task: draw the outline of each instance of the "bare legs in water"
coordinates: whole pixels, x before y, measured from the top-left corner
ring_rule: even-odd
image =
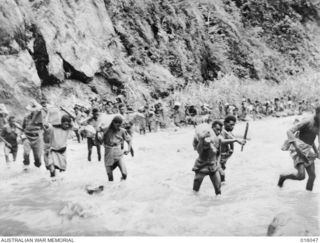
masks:
[[[315,179],[316,175],[315,174],[315,164],[313,163],[309,166],[305,168],[304,164],[302,163],[297,165],[297,172],[296,174],[292,174],[280,175],[278,183],[279,188],[280,187],[282,187],[286,179],[297,180],[304,180],[305,178],[305,169],[307,172],[308,176],[308,180],[306,186],[306,190],[311,191],[313,190],[313,186]]]

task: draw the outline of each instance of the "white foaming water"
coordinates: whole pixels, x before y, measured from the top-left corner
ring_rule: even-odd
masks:
[[[294,118],[264,120],[250,123],[249,140],[242,153],[237,144],[235,153],[227,164],[226,184],[222,186],[222,196],[214,196],[214,191],[209,178],[205,178],[199,193],[193,193],[192,188],[194,174],[191,170],[197,155],[192,146],[194,130],[190,128],[176,131],[170,130],[144,136],[134,135],[135,158],[125,157],[128,170],[128,180],[120,182],[120,173],[116,170],[114,174],[115,182],[108,182],[103,162],[98,162],[94,147],[92,163],[87,162],[86,142],[79,144],[70,141],[68,149],[68,167],[65,173],[59,174],[55,182],[51,181],[48,173],[43,166],[39,170],[32,165],[28,173],[22,172],[22,159],[21,150],[18,161],[9,168],[2,162],[0,166],[0,190],[1,194],[0,209],[0,235],[153,235],[242,236],[255,236],[266,235],[268,226],[277,214],[284,213],[294,218],[311,232],[319,232],[319,179],[316,179],[313,192],[305,192],[306,181],[286,181],[283,189],[279,189],[276,185],[280,173],[294,171],[292,162],[287,152],[279,150],[285,138],[286,131],[292,124]],[[88,195],[85,189],[87,185],[104,185],[104,191],[98,194]],[[244,124],[238,124],[235,134],[243,134]],[[316,165],[316,172],[319,176],[318,159]],[[289,232],[288,235],[297,235],[297,232]]]

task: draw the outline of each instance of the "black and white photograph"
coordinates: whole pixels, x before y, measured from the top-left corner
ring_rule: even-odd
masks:
[[[287,241],[304,243],[317,243],[320,235],[320,181],[320,87],[320,0],[0,0],[0,242],[74,242],[88,236],[94,242],[102,237],[130,239],[135,238],[179,237],[181,241],[191,237],[206,237],[208,241],[243,237]]]

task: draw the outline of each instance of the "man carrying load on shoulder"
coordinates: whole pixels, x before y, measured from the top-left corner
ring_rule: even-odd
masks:
[[[307,185],[306,186],[306,190],[312,191],[315,178],[315,166],[314,162],[316,158],[319,158],[319,148],[317,148],[315,144],[315,140],[318,135],[318,140],[320,143],[320,136],[319,138],[320,128],[320,105],[315,110],[315,115],[308,119],[302,121],[298,123],[293,127],[287,131],[288,140],[287,141],[287,146],[282,148],[284,150],[288,150],[293,160],[295,169],[297,170],[297,173],[291,174],[280,175],[278,183],[278,187],[282,187],[286,179],[297,180],[305,180],[305,171],[307,171],[308,177]]]
[[[196,136],[194,137],[193,144],[194,150],[198,151],[198,157],[195,162],[194,166],[192,170],[195,172],[195,176],[193,184],[193,189],[196,193],[199,191],[203,180],[205,176],[209,176],[214,188],[216,196],[217,195],[221,194],[221,183],[219,170],[220,166],[219,164],[220,156],[221,138],[218,136],[222,129],[222,123],[218,121],[215,121],[212,126],[215,132],[213,133],[210,127],[204,127],[208,124],[198,126],[196,129]]]
[[[32,104],[27,106],[27,110],[31,112],[24,118],[22,127],[25,137],[23,141],[23,146],[24,152],[23,159],[23,163],[26,171],[30,163],[30,154],[32,149],[34,157],[34,164],[37,168],[41,166],[41,160],[43,144],[43,126],[45,122],[47,113],[44,103],[46,102],[42,100],[43,105],[42,106],[35,101],[33,101]]]
[[[4,151],[5,155],[5,159],[8,166],[10,161],[9,157],[10,153],[11,153],[13,157],[13,161],[15,162],[17,157],[18,147],[18,129],[17,129],[14,116],[10,116],[8,120],[8,124],[4,126],[4,127],[0,135],[1,135],[1,138],[4,139],[5,143]]]
[[[105,151],[105,156],[104,158],[107,175],[109,181],[114,181],[113,172],[118,166],[122,175],[121,180],[127,180],[127,171],[126,166],[123,159],[123,155],[127,155],[131,149],[131,138],[128,134],[126,130],[122,128],[123,118],[117,114],[113,119],[109,127],[104,130],[103,140]],[[126,141],[128,145],[128,151],[123,151],[122,144]]]

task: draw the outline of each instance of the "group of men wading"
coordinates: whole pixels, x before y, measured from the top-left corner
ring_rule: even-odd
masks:
[[[75,108],[75,115],[62,108],[63,113],[59,111],[53,112],[48,109],[46,100],[42,100],[40,104],[34,102],[26,108],[31,112],[24,118],[21,128],[17,123],[14,116],[9,116],[5,107],[0,106],[0,124],[1,140],[5,143],[4,150],[7,164],[11,153],[15,162],[17,156],[19,137],[19,133],[22,134],[20,141],[23,145],[23,163],[26,170],[30,164],[30,153],[33,152],[35,166],[40,168],[42,155],[46,166],[50,173],[51,177],[55,177],[57,171],[65,171],[67,164],[66,156],[67,142],[70,132],[74,130],[80,143],[79,125],[90,125],[94,128],[90,136],[90,129],[80,135],[87,137],[88,153],[88,161],[91,161],[92,147],[97,146],[98,161],[102,160],[100,145],[104,144],[104,159],[108,180],[113,182],[113,169],[119,168],[124,181],[127,177],[127,170],[122,156],[128,154],[135,155],[132,146],[132,129],[124,108],[119,106],[119,114],[114,115],[110,124],[106,128],[100,125],[99,120],[101,114],[97,108],[92,108],[92,115],[80,121],[79,112]],[[211,123],[202,131],[198,131],[193,140],[193,146],[198,155],[192,170],[196,173],[193,183],[193,190],[198,192],[205,176],[209,176],[213,184],[216,195],[221,194],[221,182],[225,181],[226,164],[234,152],[234,143],[238,143],[243,146],[247,139],[238,139],[232,133],[237,120],[236,116],[228,115],[223,122],[217,120]],[[315,159],[319,157],[319,148],[316,148],[315,141],[320,132],[320,107],[316,107],[313,117],[302,121],[294,125],[287,133],[288,138],[281,149],[289,152],[298,173],[279,176],[278,186],[282,187],[286,179],[297,180],[303,180],[307,170],[308,178],[306,189],[312,191],[315,178]],[[50,112],[51,119],[49,123],[47,118]],[[128,145],[125,152],[125,141]],[[64,115],[57,115],[59,113]]]
[[[193,146],[199,155],[195,162],[193,169],[195,176],[193,184],[193,190],[197,192],[200,188],[202,182],[205,176],[208,175],[212,182],[216,195],[221,194],[221,182],[225,181],[225,175],[226,163],[233,153],[234,145],[235,141],[243,146],[247,141],[235,138],[232,132],[236,122],[236,117],[232,116],[227,116],[225,119],[223,124],[219,121],[214,121],[212,124],[212,129],[213,133],[204,129],[204,133],[202,134],[197,133],[193,141]],[[310,118],[305,119],[295,125],[286,132],[288,137],[281,149],[285,151],[289,151],[291,158],[293,159],[294,167],[297,171],[297,173],[284,174],[279,176],[278,186],[282,187],[286,179],[297,180],[305,180],[305,170],[308,175],[306,190],[312,191],[316,175],[315,174],[315,159],[319,158],[320,152],[320,106],[315,108],[315,114]],[[318,148],[315,146],[315,141],[318,136]]]
[[[234,150],[234,143],[238,143],[243,146],[246,142],[246,140],[240,139],[235,138],[232,132],[236,123],[236,116],[229,115],[224,119],[224,123],[217,120],[213,122],[211,127],[212,131],[208,130],[211,129],[207,127],[202,128],[202,131],[198,131],[193,141],[193,148],[197,151],[199,155],[195,162],[194,166],[192,170],[195,172],[195,176],[193,184],[193,190],[197,192],[200,188],[202,182],[205,176],[208,175],[212,181],[215,191],[216,195],[221,194],[221,182],[225,182],[225,174],[226,164],[228,160],[232,155]]]
[[[24,171],[28,171],[30,164],[30,153],[33,153],[35,167],[40,167],[42,163],[42,156],[51,177],[56,177],[56,171],[64,172],[67,167],[67,160],[66,156],[67,146],[67,141],[72,131],[79,132],[78,129],[74,129],[74,125],[77,125],[77,112],[72,114],[63,108],[52,108],[48,109],[46,100],[42,100],[40,104],[34,101],[32,104],[26,107],[29,113],[24,119],[21,127],[15,120],[15,116],[11,116],[7,119],[8,113],[5,107],[0,106],[0,112],[1,134],[0,138],[4,143],[5,158],[8,165],[10,164],[10,153],[16,162],[19,141],[23,146],[23,157]],[[131,135],[122,127],[124,119],[121,114],[113,116],[112,120],[108,127],[102,128],[99,123],[100,112],[96,109],[92,109],[92,116],[81,122],[81,126],[89,124],[94,127],[93,136],[89,136],[90,131],[85,131],[83,135],[87,137],[88,149],[88,160],[91,161],[92,146],[97,146],[98,154],[98,160],[101,160],[100,143],[104,145],[105,157],[105,167],[109,181],[113,181],[113,170],[119,166],[124,181],[127,177],[127,171],[122,156],[131,152],[133,156],[133,151],[131,147]],[[128,143],[128,151],[124,151],[124,142]]]

